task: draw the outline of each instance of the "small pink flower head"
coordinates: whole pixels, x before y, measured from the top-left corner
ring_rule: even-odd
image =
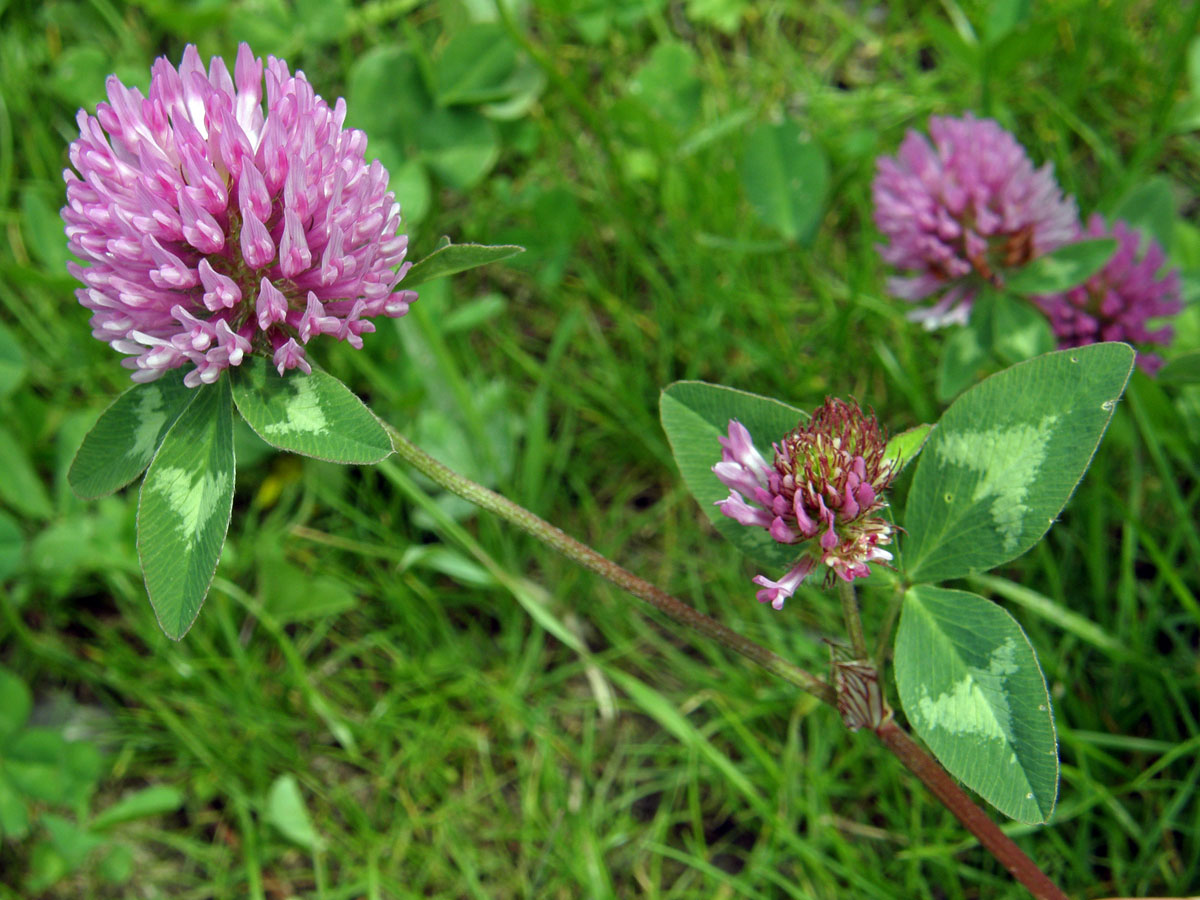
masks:
[[[189,45],[177,70],[163,57],[154,63],[148,97],[109,76],[107,102],[98,103],[95,117],[79,112],[80,137],[70,145],[71,169],[64,171],[68,204],[61,210],[71,251],[91,265],[68,267],[86,285],[76,292],[81,304],[92,311],[92,334],[123,354],[136,382],[152,381],[170,369],[192,364],[184,380],[190,386],[212,382],[252,351],[272,356],[277,368],[309,370],[303,346],[315,334],[327,334],[361,348],[361,334],[373,331],[371,316],[402,316],[417,294],[394,289],[411,264],[404,262],[408,237],[398,233],[401,209],[387,187],[388,173],[378,161],[365,162],[366,134],[343,126],[347,109],[340,98],[332,108],[314,91],[301,71],[292,76],[283,60],[256,58],[241,44],[232,76],[222,58],[214,57],[206,71],[194,46]]]
[[[1035,171],[1022,146],[992,119],[977,119],[969,113],[961,118],[931,117],[929,127],[932,143],[912,129],[907,133],[896,157],[880,157],[872,187],[875,224],[890,242],[879,249],[884,260],[913,274],[888,280],[888,289],[895,296],[913,302],[942,293],[934,305],[911,311],[909,318],[931,328],[967,321],[975,293],[982,282],[999,283],[1001,269],[1016,267],[1075,239],[1080,227],[1074,198],[1064,197],[1054,178],[1051,163]]]
[[[747,429],[736,420],[730,420],[727,438],[721,438],[722,459],[712,470],[730,490],[729,498],[719,503],[722,513],[743,525],[764,528],[779,544],[796,545],[801,557],[778,582],[759,575],[753,580],[762,587],[756,598],[778,609],[819,563],[847,582],[869,574],[869,562],[891,560],[891,554],[880,548],[890,542],[894,526],[876,514],[887,505],[882,496],[895,474],[892,463],[884,459],[886,439],[873,415],[864,414],[857,404],[830,398],[815,412],[807,425],[799,425],[774,446],[774,462],[769,466],[755,447]]]
[[[1049,318],[1061,348],[1070,348],[1103,341],[1126,341],[1139,346],[1151,345],[1166,346],[1174,336],[1171,325],[1149,328],[1149,320],[1173,315],[1181,310],[1179,275],[1175,268],[1159,277],[1165,258],[1163,250],[1152,238],[1142,239],[1142,234],[1122,221],[1115,222],[1110,231],[1099,214],[1092,214],[1084,238],[1114,237],[1118,243],[1117,250],[1104,267],[1084,283],[1062,293],[1033,298]],[[1164,363],[1159,356],[1139,350],[1137,360],[1142,369],[1152,376]]]

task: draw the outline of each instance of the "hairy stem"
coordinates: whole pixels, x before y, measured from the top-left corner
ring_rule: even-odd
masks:
[[[875,732],[881,741],[939,799],[1001,864],[1039,900],[1069,900],[1066,894],[1052,882],[1024,852],[972,801],[947,772],[893,721],[889,720],[881,725]]]
[[[635,596],[647,602],[672,619],[716,640],[805,691],[832,705],[836,705],[836,695],[829,684],[628,571],[516,503],[458,474],[411,443],[390,425],[385,425],[399,456],[436,483],[474,504],[497,515]]]

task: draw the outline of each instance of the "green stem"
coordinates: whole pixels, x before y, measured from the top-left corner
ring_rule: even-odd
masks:
[[[836,706],[836,695],[830,685],[758,644],[733,631],[715,620],[614,563],[594,550],[512,501],[458,474],[414,445],[390,425],[385,425],[391,437],[398,456],[439,485],[485,510],[495,514],[654,607],[676,621],[720,642],[771,672],[831,705]]]
[[[867,650],[865,637],[855,590],[850,582],[839,580],[838,584],[844,620],[851,643],[855,661],[866,661],[870,659]]]

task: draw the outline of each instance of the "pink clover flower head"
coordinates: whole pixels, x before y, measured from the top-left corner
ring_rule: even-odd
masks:
[[[869,575],[869,562],[885,562],[893,557],[882,546],[890,543],[895,526],[876,514],[887,505],[882,496],[894,477],[894,464],[884,459],[886,439],[873,415],[864,414],[857,404],[829,397],[806,424],[800,424],[773,446],[775,460],[769,465],[757,450],[747,429],[738,420],[729,421],[727,437],[721,437],[722,459],[712,469],[722,483],[730,489],[730,496],[717,504],[723,514],[746,526],[764,528],[778,543],[797,546],[799,557],[790,570],[776,582],[760,574],[753,581],[761,587],[756,599],[779,609],[818,564],[825,565],[832,576],[848,581]]]
[[[1150,320],[1174,315],[1181,310],[1179,271],[1174,269],[1159,277],[1166,256],[1157,242],[1118,219],[1109,230],[1102,216],[1093,213],[1083,238],[1114,237],[1118,243],[1117,250],[1103,268],[1082,284],[1061,293],[1033,298],[1049,319],[1061,349],[1105,341],[1125,341],[1140,346],[1150,345],[1167,346],[1173,337],[1173,328],[1167,323],[1151,329]],[[1138,349],[1137,362],[1149,375],[1154,375],[1164,362],[1157,354]]]
[[[92,311],[92,333],[122,354],[135,382],[153,381],[172,368],[193,365],[183,381],[190,387],[212,382],[251,353],[270,354],[281,374],[290,367],[310,371],[303,345],[320,333],[362,347],[362,334],[374,331],[372,316],[402,317],[417,294],[395,289],[411,263],[404,263],[408,236],[398,233],[401,208],[388,188],[388,173],[378,161],[365,162],[366,134],[343,126],[347,110],[341,98],[331,108],[313,89],[302,72],[291,73],[283,60],[257,58],[241,43],[232,75],[222,59],[214,56],[206,71],[195,47],[189,44],[177,69],[164,57],[155,61],[147,97],[111,76],[107,81],[108,101],[98,103],[95,116],[78,111],[79,137],[70,146],[63,217],[70,249],[90,266],[68,265],[84,286],[76,291],[80,304]]]
[[[930,140],[909,129],[895,157],[879,157],[872,187],[875,224],[889,241],[878,248],[885,261],[912,274],[888,279],[888,292],[913,303],[940,294],[934,305],[913,310],[908,317],[929,329],[966,322],[980,283],[1001,284],[1001,270],[1019,266],[1076,238],[1079,228],[1075,199],[1064,196],[1055,180],[1051,163],[1035,170],[1023,147],[994,120],[976,118],[969,113],[960,118],[932,117],[929,124]]]

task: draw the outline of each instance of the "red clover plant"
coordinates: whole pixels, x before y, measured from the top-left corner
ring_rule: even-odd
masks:
[[[1123,344],[1101,344],[1043,355],[1014,366],[965,391],[937,423],[887,440],[877,421],[855,403],[829,398],[811,415],[772,399],[696,382],[679,382],[662,393],[662,421],[684,478],[720,533],[763,565],[788,571],[776,582],[760,574],[758,599],[779,609],[819,565],[839,587],[849,645],[836,644],[830,679],[818,678],[641,579],[514,503],[446,468],[375,417],[346,387],[306,359],[306,344],[319,333],[360,346],[374,315],[402,316],[416,295],[405,287],[518,253],[520,248],[445,244],[411,268],[386,170],[365,160],[366,135],[343,128],[345,103],[325,104],[302,76],[272,57],[264,65],[242,44],[232,75],[219,57],[205,70],[191,46],[178,69],[159,59],[147,98],[112,78],[95,117],[80,113],[63,217],[72,249],[91,265],[73,268],[96,336],[124,355],[137,383],[109,407],[83,442],[69,473],[72,488],[87,498],[117,490],[146,472],[139,496],[138,547],[151,604],[166,634],[181,640],[198,614],[212,580],[231,514],[234,485],[233,409],[276,448],[345,464],[370,464],[396,453],[436,483],[505,519],[694,630],[714,639],[838,709],[849,728],[873,731],[1038,898],[1065,896],[896,723],[884,685],[885,652],[868,653],[855,585],[900,611],[894,646],[895,686],[909,722],[948,770],[1005,814],[1027,822],[1047,822],[1057,798],[1058,768],[1052,713],[1035,652],[1012,616],[983,597],[937,585],[1013,560],[1042,537],[1083,475],[1133,366],[1133,352]],[[1102,240],[1068,284],[1029,270],[1043,254],[1076,238],[1075,206],[994,122],[968,118],[933,120],[933,146],[911,132],[897,160],[882,160],[876,181],[877,221],[891,242],[884,256],[917,274],[896,286],[908,301],[944,291],[936,306],[919,314],[927,324],[966,320],[979,287],[1025,281],[1024,294],[1070,291],[1104,264]],[[1159,259],[1151,252],[1136,272],[1122,255],[1086,287],[1110,319],[1107,293],[1135,283],[1147,315],[1169,311],[1152,271]],[[928,434],[899,529],[884,494]],[[888,615],[876,644],[885,650],[896,617]],[[1152,338],[1130,326],[1121,337]],[[774,448],[769,464],[755,446]]]

